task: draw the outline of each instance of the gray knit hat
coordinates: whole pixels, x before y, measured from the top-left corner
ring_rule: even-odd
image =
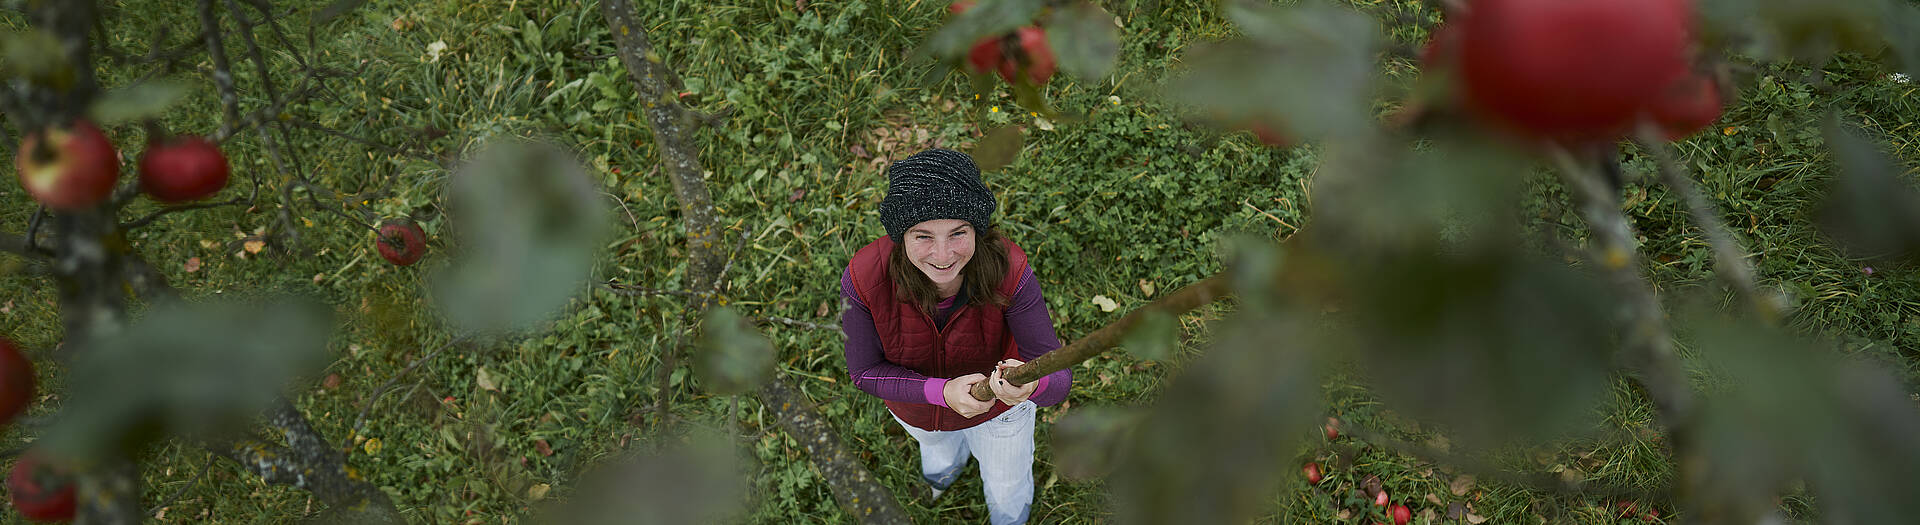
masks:
[[[880,206],[880,219],[888,234],[896,243],[903,242],[903,236],[908,229],[924,221],[942,219],[958,219],[968,221],[978,233],[988,231],[992,226],[990,220],[997,207],[997,202],[981,180],[979,169],[968,154],[937,148],[920,152],[891,164],[887,169],[888,191]]]

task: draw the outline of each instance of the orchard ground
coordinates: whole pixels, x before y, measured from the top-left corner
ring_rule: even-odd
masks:
[[[1316,148],[1268,149],[1249,135],[1195,126],[1153,92],[1187,46],[1234,33],[1209,1],[1102,1],[1123,23],[1121,62],[1106,83],[1055,77],[1046,96],[1082,122],[1048,122],[1014,103],[1004,88],[977,99],[960,73],[922,82],[934,65],[909,60],[911,50],[947,17],[943,0],[804,1],[664,0],[637,5],[662,59],[686,79],[685,104],[702,111],[733,110],[724,124],[698,132],[716,203],[733,237],[748,236],[727,279],[742,313],[836,324],[839,273],[854,250],[883,233],[876,215],[887,161],[936,144],[966,150],[985,127],[1026,125],[1026,147],[1010,166],[986,179],[1002,200],[1000,226],[1030,254],[1063,340],[1075,339],[1155,297],[1219,270],[1222,239],[1239,233],[1286,238],[1308,222]],[[309,174],[347,192],[396,178],[395,196],[358,205],[420,220],[436,249],[410,269],[382,263],[372,234],[317,212],[301,236],[314,255],[291,257],[249,250],[247,241],[273,222],[272,212],[229,208],[169,216],[129,239],[191,296],[288,291],[322,297],[345,319],[330,366],[291,389],[322,432],[351,448],[350,463],[420,523],[518,522],[549,501],[566,498],[581,470],[645,443],[660,428],[650,413],[655,357],[681,326],[682,299],[587,291],[543,333],[437,357],[409,375],[374,408],[360,436],[348,432],[375,388],[450,338],[418,290],[442,255],[439,199],[449,174],[436,162],[378,154],[352,157],[313,154]],[[323,64],[366,71],[334,96],[289,111],[300,119],[394,143],[460,153],[493,136],[532,135],[570,146],[598,174],[619,226],[599,263],[597,278],[676,289],[686,264],[678,208],[597,5],[561,0],[490,2],[375,0],[322,28]],[[1711,129],[1679,144],[1683,159],[1753,258],[1761,281],[1793,301],[1792,326],[1846,340],[1846,349],[1891,362],[1911,389],[1920,376],[1920,288],[1911,269],[1877,266],[1841,257],[1810,227],[1833,161],[1820,145],[1818,121],[1828,108],[1880,135],[1903,160],[1920,159],[1914,85],[1845,58],[1820,69],[1763,68]],[[1371,475],[1416,517],[1446,517],[1453,504],[1493,523],[1615,523],[1616,501],[1556,495],[1492,479],[1464,483],[1449,468],[1386,446],[1389,442],[1445,453],[1448,440],[1379,406],[1363,385],[1336,379],[1323,388],[1347,431],[1334,442],[1316,441],[1280,470],[1318,460],[1327,478],[1310,487],[1301,476],[1273,495],[1268,523],[1382,520],[1381,510],[1351,493]],[[984,518],[978,476],[968,475],[932,508],[919,501],[916,450],[876,400],[847,384],[837,331],[765,326],[780,352],[779,370],[817,401],[835,428],[920,522]],[[1116,352],[1080,365],[1068,404],[1041,412],[1036,523],[1111,522],[1102,482],[1062,477],[1051,461],[1048,424],[1075,410],[1152,401],[1162,380],[1208,338],[1207,323],[1225,312],[1217,305],[1182,318],[1183,353],[1159,363]],[[702,394],[691,373],[673,371],[676,418],[738,432],[761,464],[742,521],[762,523],[848,522],[796,444],[749,397],[731,423],[730,398]],[[1602,414],[1604,436],[1494,458],[1509,472],[1659,493],[1675,473],[1646,401],[1623,379]],[[168,503],[154,521],[183,523],[280,521],[312,511],[307,492],[267,484],[196,447],[171,442],[148,451],[146,504]],[[1677,199],[1646,177],[1650,163],[1630,155],[1625,207],[1642,233],[1648,273],[1670,298],[1710,287],[1711,251]],[[61,340],[53,290],[44,278],[15,271],[0,280],[0,331],[40,358]],[[104,32],[113,47],[143,52],[161,27],[194,27],[193,9],[178,2],[129,0],[110,9]],[[218,105],[204,75],[185,75],[196,97],[166,115],[175,131],[217,129]],[[1550,183],[1529,194],[1530,227],[1584,234]],[[268,162],[256,143],[241,139],[225,146],[238,186]],[[1411,62],[1389,61],[1380,114],[1417,74]],[[4,220],[24,226],[35,208],[18,188],[4,192]],[[1366,5],[1437,19],[1431,5],[1394,0]],[[108,133],[123,150],[146,141],[137,128],[125,125]],[[1417,46],[1424,29],[1393,26],[1395,43]],[[59,392],[58,367],[41,367],[42,392]],[[103,85],[125,84],[130,73],[102,66]],[[344,144],[317,140],[300,146],[319,153]],[[1790,496],[1783,505],[1800,517],[1808,501]],[[44,417],[59,400],[45,400],[28,415]]]

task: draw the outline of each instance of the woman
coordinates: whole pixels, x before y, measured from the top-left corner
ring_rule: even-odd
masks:
[[[991,221],[997,202],[981,181],[979,170],[966,153],[934,148],[895,162],[886,169],[890,186],[880,208],[881,221],[888,234],[857,251],[841,279],[846,360],[853,383],[863,391],[883,399],[892,416],[920,443],[922,472],[935,498],[953,484],[970,455],[979,460],[991,522],[996,525],[1025,523],[1033,497],[1033,431],[1036,406],[1052,406],[1064,401],[1071,385],[1071,371],[1061,370],[1029,384],[1013,385],[1000,377],[1001,372],[1060,347],[1040,288],[1023,251],[1000,236]],[[973,385],[986,381],[996,398],[981,402],[968,393]]]

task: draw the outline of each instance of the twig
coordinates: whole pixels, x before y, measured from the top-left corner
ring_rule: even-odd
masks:
[[[830,330],[837,331],[840,327],[831,325],[802,321],[785,317],[771,316],[754,317],[753,321],[758,324],[764,324],[775,323],[814,330]]]
[[[637,285],[615,283],[610,281],[600,284],[604,289],[619,295],[634,297],[648,297],[669,295],[698,300],[708,297],[712,293],[695,292],[676,290],[659,289]]]
[[[166,215],[187,211],[248,204],[245,198],[237,197],[226,201],[206,203],[197,203],[164,207],[136,220],[120,225],[121,230],[132,230],[146,226]]]
[[[1758,292],[1752,267],[1747,263],[1745,254],[1717,213],[1683,169],[1674,159],[1669,148],[1651,127],[1643,126],[1638,134],[1637,143],[1655,159],[1663,183],[1681,196],[1694,223],[1703,230],[1715,256],[1717,274],[1767,321],[1776,323],[1782,314],[1776,304],[1764,297]]]
[[[210,456],[203,466],[188,483],[183,486],[171,495],[157,504],[148,508],[144,515],[147,516],[154,516],[163,509],[167,508],[180,498],[200,481],[211,468],[218,456]]]
[[[464,338],[455,338],[423,356],[415,360],[376,389],[374,393],[365,404],[350,428],[347,438],[348,444],[345,448],[350,451],[354,437],[359,435],[372,409],[383,396],[400,380],[422,364],[432,359],[451,346],[464,340]]]

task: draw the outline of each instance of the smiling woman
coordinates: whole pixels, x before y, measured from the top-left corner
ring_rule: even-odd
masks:
[[[889,189],[881,205],[881,220],[888,234],[856,252],[841,279],[842,295],[848,306],[842,316],[848,372],[857,388],[883,399],[892,415],[921,444],[923,477],[936,498],[955,481],[970,456],[979,459],[991,521],[996,525],[1026,522],[1033,497],[1033,436],[1036,406],[1053,406],[1066,399],[1072,374],[1066,369],[1021,386],[1000,378],[1000,372],[1060,347],[1042,293],[1024,252],[1000,235],[990,222],[997,205],[970,156],[952,150],[934,149],[915,154],[888,167]],[[977,400],[967,390],[980,382],[989,382],[996,399]]]

